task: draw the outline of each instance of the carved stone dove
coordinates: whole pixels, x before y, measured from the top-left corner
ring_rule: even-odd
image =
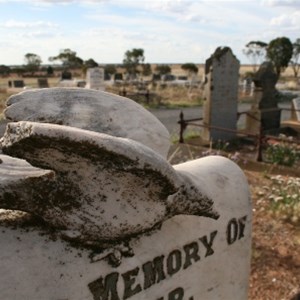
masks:
[[[59,125],[21,121],[16,123],[9,123],[5,134],[1,141],[1,145],[3,153],[25,160],[32,165],[20,160],[1,155],[0,208],[21,210],[39,216],[52,227],[62,232],[62,234],[79,242],[84,245],[98,245],[102,243],[117,243],[151,230],[165,220],[177,214],[186,214],[218,218],[218,214],[213,208],[213,201],[201,192],[184,173],[178,172],[161,156],[147,147],[135,141],[77,128]]]

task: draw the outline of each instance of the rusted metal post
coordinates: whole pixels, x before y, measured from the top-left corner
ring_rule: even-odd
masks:
[[[127,93],[126,89],[127,88],[123,87],[122,94],[125,98],[127,94]]]
[[[150,94],[149,89],[147,89],[145,95],[146,100],[146,104],[149,104],[150,102]]]
[[[180,120],[178,122],[180,125],[180,134],[179,143],[184,143],[184,139],[183,137],[184,129],[185,131],[187,125],[184,119],[184,115],[182,111],[181,111],[179,116]]]
[[[262,156],[263,142],[263,128],[264,127],[260,126],[260,129],[258,137],[258,141],[257,150],[256,161],[258,162],[262,162],[263,160]]]

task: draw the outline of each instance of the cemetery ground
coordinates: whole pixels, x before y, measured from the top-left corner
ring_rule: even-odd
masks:
[[[300,292],[300,257],[299,253],[300,239],[300,167],[286,167],[268,163],[257,163],[254,158],[256,151],[254,145],[233,145],[226,148],[224,152],[224,147],[215,146],[211,148],[199,146],[199,139],[191,139],[185,144],[174,144],[170,152],[171,163],[176,164],[185,161],[202,157],[208,155],[222,155],[231,159],[238,163],[243,170],[249,182],[253,206],[253,226],[251,272],[249,291],[249,300],[264,300],[279,299],[283,300],[298,299],[293,297]],[[297,211],[291,212],[288,205],[279,208],[279,203],[286,201],[288,195],[296,198],[298,202]]]
[[[238,163],[243,170],[249,182],[253,204],[253,231],[252,254],[249,300],[266,300],[280,299],[285,300],[298,299],[300,298],[292,298],[300,292],[300,203],[300,166],[296,163],[290,167],[285,167],[269,163],[257,163],[254,158],[256,149],[254,145],[237,143],[228,146],[218,145],[214,147],[200,147],[196,139],[190,139],[187,144],[174,144],[171,149],[169,158],[171,163],[174,164],[212,154],[220,154],[230,158]],[[0,93],[0,113],[4,108],[8,94]],[[293,211],[289,205],[294,200],[299,202]],[[175,94],[175,90],[168,92]]]

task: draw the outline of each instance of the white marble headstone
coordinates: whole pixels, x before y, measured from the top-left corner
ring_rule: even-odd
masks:
[[[235,163],[223,157],[212,156],[173,166],[169,164],[165,158],[168,147],[164,127],[136,104],[127,99],[97,91],[77,89],[43,89],[17,95],[9,99],[5,117],[18,122],[9,123],[0,143],[2,153],[0,157],[0,299],[61,300],[149,300],[247,299],[248,283],[250,271],[252,209],[247,181],[242,171]]]
[[[86,80],[87,81],[86,88],[100,90],[104,91],[105,90],[104,79],[104,68],[96,67],[94,68],[89,68],[87,69]]]
[[[164,300],[228,299],[247,299],[247,292],[250,267],[251,231],[251,206],[246,179],[242,172],[233,162],[221,157],[209,157],[175,166],[177,172],[186,176],[214,200],[215,207],[220,213],[220,218],[216,220],[203,217],[179,215],[166,220],[159,228],[131,240],[132,257],[124,257],[118,267],[109,266],[107,259],[97,260],[97,254],[92,259],[91,250],[65,242],[41,227],[29,222],[19,226],[16,225],[18,219],[23,219],[15,213],[0,212],[0,236],[1,240],[0,263],[0,299],[7,299],[56,300],[61,299],[84,300],[119,300],[123,299],[138,300],[147,299]]]

